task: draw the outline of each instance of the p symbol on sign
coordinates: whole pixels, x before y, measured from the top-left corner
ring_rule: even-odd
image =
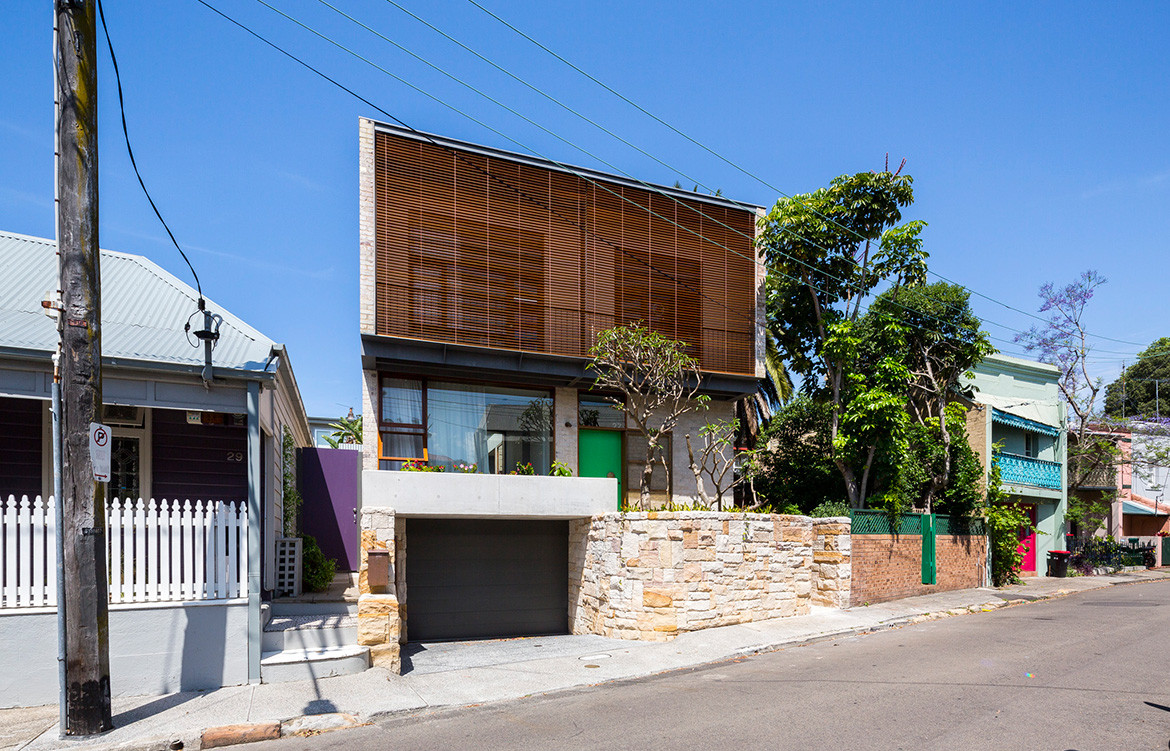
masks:
[[[89,445],[91,462],[93,470],[93,479],[97,482],[108,482],[110,478],[111,462],[110,427],[97,423],[90,423],[89,430]]]

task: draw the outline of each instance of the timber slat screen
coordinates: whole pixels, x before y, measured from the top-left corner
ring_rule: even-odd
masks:
[[[755,313],[754,212],[716,203],[672,198],[616,183],[599,184],[564,172],[378,132],[376,136],[376,332],[382,335],[484,347],[585,357],[599,330],[639,320],[665,334],[687,343],[705,371],[752,375],[755,371],[753,324]]]

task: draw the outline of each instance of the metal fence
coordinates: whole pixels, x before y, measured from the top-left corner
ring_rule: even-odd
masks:
[[[851,511],[851,534],[889,535],[893,536],[912,535],[921,535],[923,531],[923,513],[905,513],[894,516],[885,511],[856,509]],[[956,517],[938,514],[935,517],[935,535],[986,535],[984,520],[976,518]]]

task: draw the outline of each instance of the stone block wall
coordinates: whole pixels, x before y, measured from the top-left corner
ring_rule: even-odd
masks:
[[[846,608],[851,605],[852,577],[852,560],[851,523],[848,517],[813,519],[813,531],[814,535],[812,561],[814,571],[812,597],[813,604],[827,607]]]
[[[401,629],[402,617],[399,607],[397,583],[401,575],[399,562],[405,551],[399,551],[396,542],[396,531],[401,524],[392,511],[384,508],[362,509],[360,523],[360,544],[358,617],[358,644],[369,647],[372,664],[376,667],[383,667],[398,675],[401,671],[400,644],[404,636]],[[368,552],[372,549],[389,549],[391,565],[389,585],[384,592],[372,592],[368,582]]]
[[[818,520],[797,516],[703,512],[609,513],[570,523],[569,623],[572,633],[591,633],[620,638],[665,641],[682,632],[808,613],[812,603],[847,605],[850,575],[847,519]]]
[[[880,535],[860,534],[852,536],[852,552],[851,603],[855,606],[882,602],[929,593],[985,586],[988,579],[986,569],[986,537],[978,535],[939,535],[936,539],[937,585],[921,584],[922,540],[919,535]]]

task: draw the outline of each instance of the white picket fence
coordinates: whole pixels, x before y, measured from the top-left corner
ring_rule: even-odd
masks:
[[[107,503],[106,517],[109,596],[110,604],[225,599],[247,596],[248,530],[246,505],[219,501],[115,499]],[[9,497],[0,497],[0,608],[27,607],[52,607],[56,605],[56,540],[54,498]]]

